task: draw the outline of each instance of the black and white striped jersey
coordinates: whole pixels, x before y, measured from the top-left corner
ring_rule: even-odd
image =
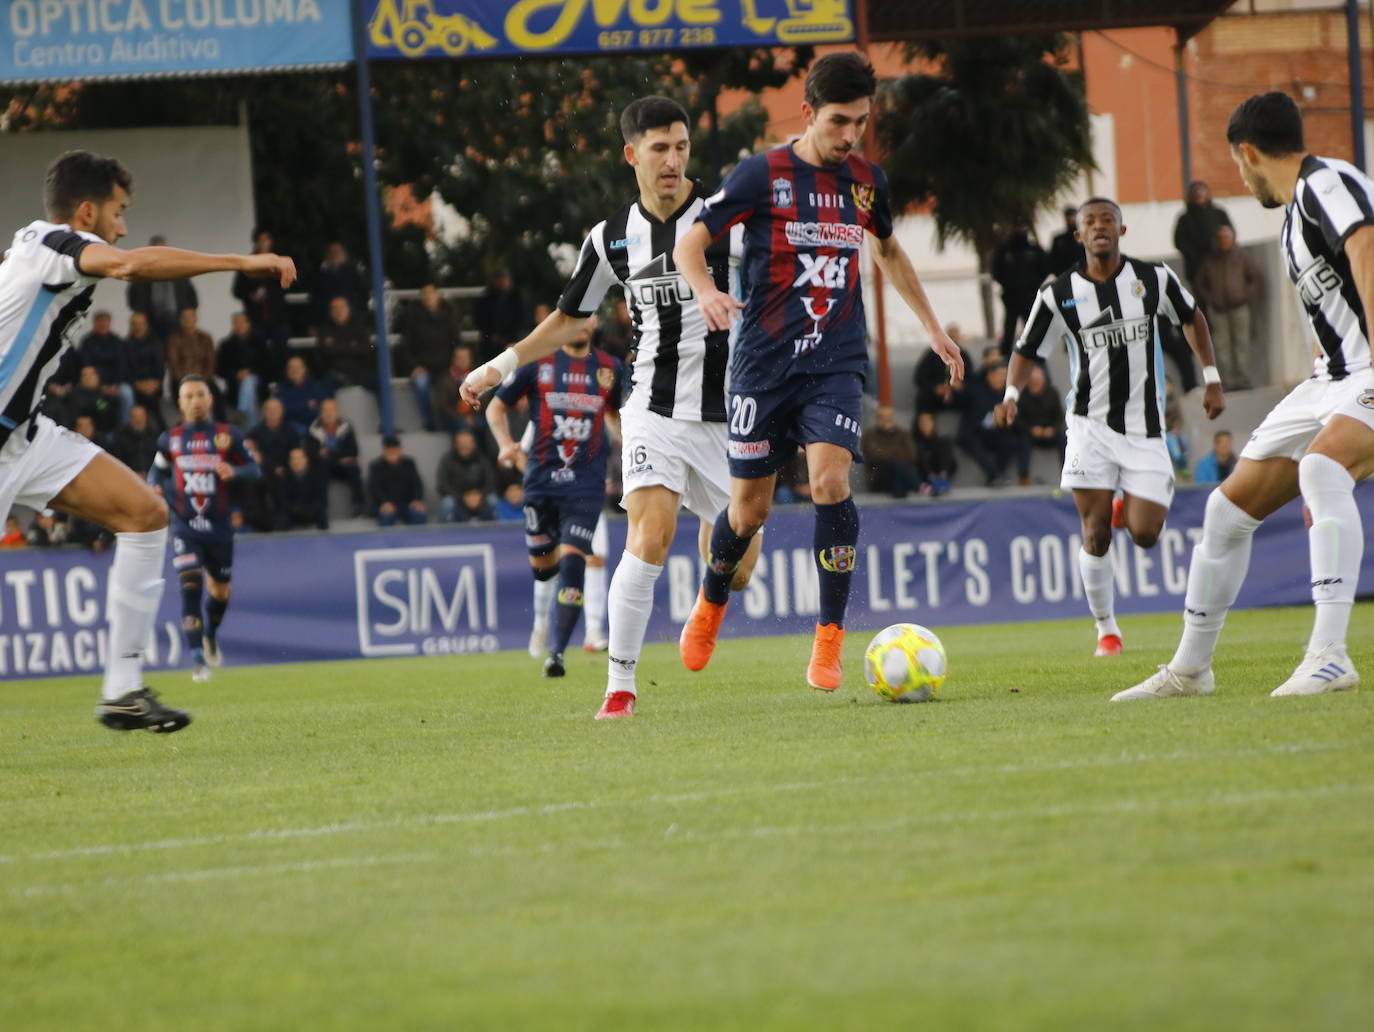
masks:
[[[1104,423],[1117,433],[1161,437],[1164,424],[1164,375],[1156,319],[1163,317],[1179,325],[1192,321],[1196,304],[1169,267],[1124,256],[1114,278],[1102,283],[1086,277],[1082,263],[1041,289],[1015,349],[1026,357],[1037,358],[1045,345],[1064,344],[1069,354],[1072,381],[1066,401],[1066,411]]]
[[[0,438],[8,438],[13,430],[27,422],[40,406],[44,386],[55,371],[74,325],[88,308],[97,278],[80,273],[76,260],[89,242],[103,242],[93,234],[74,231],[68,226],[36,221],[17,232],[0,268]]]
[[[1352,233],[1363,226],[1374,224],[1374,183],[1350,162],[1308,154],[1303,161],[1281,237],[1285,261],[1320,347],[1314,363],[1314,378],[1336,380],[1371,366],[1369,327],[1343,245]]]
[[[634,326],[631,394],[623,409],[645,408],[663,416],[691,421],[724,422],[726,417],[725,395],[731,331],[708,331],[691,288],[677,271],[671,255],[677,242],[693,225],[708,194],[696,183],[684,204],[664,222],[648,213],[637,200],[595,227],[583,243],[576,270],[558,302],[559,310],[576,318],[594,314],[611,285],[623,288]],[[743,229],[739,226],[706,249],[707,264],[717,288],[738,297],[738,265],[743,245]]]

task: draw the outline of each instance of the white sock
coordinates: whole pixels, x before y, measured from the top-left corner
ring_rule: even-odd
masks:
[[[621,557],[611,581],[609,592],[609,654],[607,695],[615,691],[636,692],[635,671],[652,611],[655,584],[663,570],[663,566],[651,565],[627,551]]]
[[[550,611],[557,588],[557,576],[544,580],[534,580],[533,585],[533,628],[548,628]]]
[[[1110,635],[1120,636],[1120,631],[1114,617],[1114,570],[1111,562],[1109,545],[1108,552],[1102,556],[1094,556],[1081,548],[1078,556],[1080,573],[1089,607],[1095,621],[1098,639]]]
[[[109,625],[108,656],[102,692],[104,700],[115,699],[142,686],[143,653],[152,633],[164,586],[163,572],[169,531],[165,527],[156,531],[118,533],[107,587],[106,614]]]
[[[585,637],[587,641],[599,640],[605,637],[605,626],[607,611],[607,572],[604,566],[595,567],[588,565],[585,570],[583,599],[584,598]]]
[[[1185,598],[1184,633],[1169,667],[1177,672],[1194,673],[1210,667],[1218,638],[1229,608],[1233,605],[1247,572],[1254,532],[1260,522],[1247,514],[1227,498],[1218,487],[1209,495],[1205,512],[1202,537],[1192,554]]]
[[[1331,644],[1344,645],[1355,596],[1364,547],[1364,537],[1359,511],[1353,496],[1354,480],[1340,463],[1326,455],[1309,454],[1299,462],[1299,483],[1313,522],[1309,535],[1313,598],[1315,606],[1315,619],[1307,650],[1314,653]]]

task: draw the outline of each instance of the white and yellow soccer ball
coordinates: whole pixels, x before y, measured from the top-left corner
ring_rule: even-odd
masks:
[[[902,623],[890,626],[878,633],[867,647],[864,658],[865,676],[868,684],[878,695],[890,701],[903,703],[924,701],[935,695],[947,675],[946,653],[939,639],[932,631],[919,625]]]

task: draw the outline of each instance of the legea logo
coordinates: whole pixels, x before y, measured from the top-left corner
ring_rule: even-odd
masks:
[[[359,645],[363,657],[495,651],[499,646],[496,633],[498,626],[497,591],[494,548],[489,543],[391,549],[370,549],[354,552]]]

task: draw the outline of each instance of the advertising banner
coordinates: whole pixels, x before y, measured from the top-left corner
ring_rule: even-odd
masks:
[[[358,534],[241,537],[236,545],[232,603],[220,637],[229,665],[392,656],[455,655],[525,647],[531,623],[531,583],[520,524],[477,527],[439,527]],[[932,626],[1066,618],[1088,619],[1077,572],[1078,518],[1068,497],[865,508],[848,625],[859,631],[907,620]],[[77,550],[23,550],[0,553],[0,679],[93,673],[102,668],[106,644],[103,602],[110,557]],[[813,515],[807,507],[775,511],[768,525],[760,563],[751,585],[732,605],[724,633],[731,638],[810,631],[818,608],[816,575],[811,553]],[[1140,551],[1120,532],[1113,548],[1119,614],[1181,611],[1190,551],[1199,533],[1207,491],[1180,492],[1157,547]],[[1307,539],[1298,502],[1268,519],[1258,532],[1240,606],[1303,604],[1310,600]],[[656,595],[649,640],[674,641],[697,593],[696,522],[684,519]],[[180,627],[180,597],[170,579],[148,658],[152,669],[189,667]],[[610,566],[623,548],[624,521],[611,522]],[[1374,583],[1374,549],[1367,549],[1361,579],[1367,591]],[[1365,511],[1374,503],[1374,484],[1356,492]],[[1294,627],[1296,642],[1307,630]]]
[[[368,55],[375,58],[426,58],[590,53],[605,54],[733,46],[748,47],[846,42],[855,38],[851,0],[514,0],[369,0]]]
[[[344,64],[352,59],[351,0],[8,0],[0,6],[0,82],[64,81],[233,72]]]

